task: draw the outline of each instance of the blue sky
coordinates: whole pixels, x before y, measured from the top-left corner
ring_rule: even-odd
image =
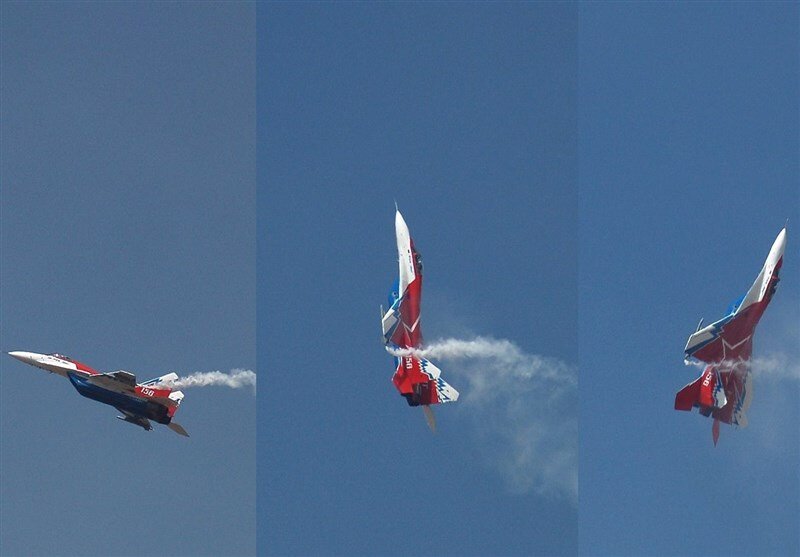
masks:
[[[397,273],[393,202],[397,201],[425,262],[422,320],[425,339],[486,335],[513,341],[526,353],[550,356],[574,366],[577,362],[576,245],[577,191],[576,51],[577,9],[567,5],[380,5],[270,4],[258,10],[259,102],[259,363],[269,378],[259,397],[259,549],[269,554],[346,554],[557,555],[577,552],[577,506],[566,497],[513,488],[500,470],[510,442],[505,433],[528,424],[507,421],[506,402],[482,404],[458,362],[438,362],[446,379],[463,392],[458,404],[438,409],[439,432],[431,436],[419,408],[409,408],[389,381],[395,368],[382,347],[379,310]],[[578,417],[574,401],[563,410],[566,422]],[[564,444],[577,446],[575,430]]]
[[[579,297],[580,305],[580,550],[585,555],[797,555],[800,550],[796,518],[800,515],[798,382],[756,378],[748,428],[736,431],[723,425],[718,447],[712,445],[709,419],[672,410],[675,392],[695,377],[698,371],[682,365],[682,348],[701,316],[708,322],[722,317],[730,302],[748,291],[785,219],[790,219],[782,282],[756,333],[754,356],[784,353],[798,365],[799,253],[798,93],[800,32],[797,4],[705,4],[582,4],[580,11],[579,55],[580,157]]]
[[[166,373],[248,368],[260,370],[259,398],[247,390],[188,389],[178,419],[193,436],[186,441],[160,426],[149,434],[114,419],[114,409],[81,398],[68,383],[0,355],[0,552],[4,555],[246,555],[285,555],[798,555],[800,445],[799,378],[757,376],[748,429],[725,427],[714,449],[709,419],[672,410],[675,392],[698,374],[682,362],[684,343],[700,317],[714,321],[750,286],[786,218],[790,229],[781,285],[755,336],[755,356],[783,358],[790,374],[800,363],[800,255],[794,231],[800,221],[800,32],[798,4],[422,3],[80,4],[4,2],[0,10],[2,81],[0,148],[0,350],[63,351],[101,370],[129,369],[144,379]],[[393,221],[397,201],[425,262],[422,326],[426,340],[486,338],[513,342],[521,363],[558,371],[563,382],[526,378],[492,361],[434,360],[462,396],[457,404],[437,409],[439,432],[431,435],[419,409],[409,408],[390,383],[393,366],[381,343],[378,309],[397,273]],[[566,490],[579,463],[579,496]]]
[[[206,5],[189,10],[179,5],[24,3],[2,3],[2,266],[0,277],[2,349],[66,353],[100,370],[127,369],[143,380],[166,373],[255,367],[255,9],[246,5]],[[255,398],[251,392],[216,389],[188,389],[177,419],[193,436],[187,440],[160,426],[148,433],[115,419],[115,409],[81,398],[67,382],[2,355],[0,359],[1,455],[0,553],[4,555],[246,555],[255,552]]]

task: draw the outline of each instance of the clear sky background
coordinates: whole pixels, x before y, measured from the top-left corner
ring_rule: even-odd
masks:
[[[277,555],[800,555],[800,405],[800,240],[800,10],[797,4],[326,3],[36,3],[0,4],[0,258],[0,350],[61,351],[102,370],[128,369],[144,380],[164,373],[255,368],[258,352],[261,390],[188,389],[177,419],[193,436],[185,440],[160,425],[150,434],[114,419],[115,409],[81,398],[67,382],[0,355],[0,555],[251,555],[256,551]],[[525,357],[581,379],[578,388],[551,396],[550,384],[498,375],[492,363],[438,361],[445,378],[462,392],[458,404],[436,408],[440,431],[432,436],[419,409],[409,408],[390,382],[394,364],[382,348],[378,309],[397,274],[393,203],[398,202],[425,263],[422,327],[426,340],[483,336],[512,341]],[[781,285],[755,336],[755,355],[786,361],[784,371],[756,375],[748,429],[723,426],[719,446],[712,447],[710,419],[673,410],[674,393],[699,373],[682,362],[684,344],[700,317],[712,322],[749,288],[786,218],[790,229]],[[562,451],[568,456],[554,473],[563,476],[580,447],[579,497],[551,484],[546,466]],[[524,443],[545,429],[562,437],[561,445]],[[497,381],[497,398],[477,397],[483,379]]]
[[[524,425],[506,418],[504,403],[481,405],[459,363],[440,362],[444,377],[463,393],[458,404],[437,408],[439,432],[431,435],[419,408],[409,408],[390,382],[394,364],[382,347],[379,310],[397,273],[393,202],[398,203],[425,262],[422,320],[425,339],[481,334],[511,340],[527,353],[550,356],[574,366],[577,362],[576,128],[577,8],[559,4],[436,4],[285,4],[261,5],[258,10],[259,104],[259,362],[267,377],[259,396],[259,549],[270,554],[318,555],[322,554],[557,555],[577,552],[577,506],[565,496],[515,489],[499,470],[509,449],[503,435]],[[564,422],[576,419],[575,401],[563,410]],[[476,422],[496,425],[488,436]],[[574,429],[564,443],[576,446]]]
[[[66,353],[100,370],[127,369],[143,380],[166,373],[255,367],[255,9],[246,4],[196,5],[121,3],[2,3],[2,162],[0,166],[2,214],[1,349]],[[192,435],[188,440],[157,424],[152,433],[116,420],[115,409],[80,397],[66,380],[23,365],[4,354],[0,356],[1,473],[0,548],[1,555],[243,555],[255,553],[255,398],[250,390],[188,389],[177,419]]]
[[[727,306],[750,288],[786,218],[790,219],[782,282],[758,329],[754,343],[754,355],[786,354],[797,373],[800,299],[800,195],[798,105],[800,32],[797,3],[595,4],[581,4],[579,62],[580,132],[580,550],[586,555],[797,555],[800,551],[798,520],[800,515],[798,378],[789,381],[756,376],[748,428],[736,431],[723,424],[718,447],[712,447],[711,421],[699,415],[673,411],[675,392],[698,375],[698,370],[682,365],[683,346],[701,316],[710,322],[724,316]]]

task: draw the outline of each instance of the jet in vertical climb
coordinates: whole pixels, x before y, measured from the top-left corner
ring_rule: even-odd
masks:
[[[779,279],[779,272],[782,266],[786,240],[785,226],[775,240],[764,265],[755,281],[746,294],[732,303],[725,317],[705,327],[700,322],[695,333],[690,336],[685,347],[685,358],[697,360],[706,364],[699,378],[687,385],[676,394],[675,409],[689,411],[696,406],[702,415],[713,418],[712,435],[715,446],[718,442],[720,422],[742,427],[747,425],[746,412],[750,405],[752,397],[752,378],[750,372],[754,331],[775,292]]]
[[[421,257],[415,247],[408,228],[398,209],[395,216],[395,227],[399,266],[399,276],[389,295],[389,309],[385,313],[381,308],[383,337],[386,349],[395,357],[395,372],[392,378],[392,382],[410,406],[422,406],[431,429],[435,432],[435,422],[430,405],[456,401],[459,395],[457,391],[442,379],[440,370],[432,363],[426,359],[416,355],[412,352],[423,347],[420,318],[423,269]]]

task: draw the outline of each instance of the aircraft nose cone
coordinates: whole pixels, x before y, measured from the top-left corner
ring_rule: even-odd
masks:
[[[21,351],[13,351],[8,353],[9,355],[22,362],[28,364],[30,364],[35,361],[34,354],[29,352]]]

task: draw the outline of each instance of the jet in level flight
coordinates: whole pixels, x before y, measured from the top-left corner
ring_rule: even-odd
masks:
[[[80,395],[113,406],[122,414],[119,419],[141,427],[146,430],[152,430],[151,420],[166,425],[178,434],[188,437],[188,433],[173,418],[184,397],[183,392],[171,389],[170,384],[178,378],[177,374],[171,373],[155,379],[138,384],[135,375],[127,371],[118,371],[102,373],[66,356],[58,354],[40,354],[31,352],[15,351],[8,354],[22,362],[68,378]]]

